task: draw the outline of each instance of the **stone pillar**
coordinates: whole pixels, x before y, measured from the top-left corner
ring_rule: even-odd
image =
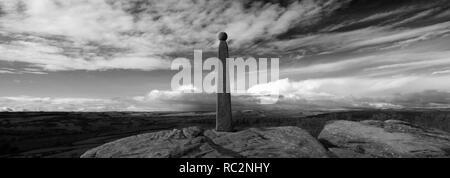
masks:
[[[220,41],[218,53],[218,57],[222,63],[222,74],[219,78],[217,87],[222,89],[222,92],[218,91],[217,93],[216,116],[216,131],[223,132],[228,132],[232,131],[232,123],[231,100],[231,96],[228,88],[230,87],[229,82],[227,66],[227,62],[226,60],[229,56],[227,43],[226,41],[228,37],[226,33],[222,32],[218,36]]]

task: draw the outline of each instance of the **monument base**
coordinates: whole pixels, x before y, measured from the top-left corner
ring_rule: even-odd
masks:
[[[229,132],[233,131],[232,122],[231,100],[231,96],[230,93],[218,93],[217,95],[217,99],[216,118],[216,131],[221,132]]]

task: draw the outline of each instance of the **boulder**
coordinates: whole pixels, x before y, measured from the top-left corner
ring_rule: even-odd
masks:
[[[341,120],[327,123],[318,138],[336,157],[376,157],[387,158],[442,157],[450,157],[450,134],[446,132],[435,129],[428,128],[424,128],[402,121],[394,120],[380,121],[370,120],[358,122],[346,121]]]
[[[289,158],[312,157],[320,158],[327,157],[327,151],[320,143],[307,132],[297,127],[252,128],[236,132],[217,132],[213,130],[205,130],[198,127],[189,127],[189,128],[169,130],[150,133],[129,137],[108,143],[88,151],[81,156],[83,158],[163,158],[176,157],[199,158],[236,158],[240,157],[261,158],[271,158],[269,157],[281,158],[285,157]]]

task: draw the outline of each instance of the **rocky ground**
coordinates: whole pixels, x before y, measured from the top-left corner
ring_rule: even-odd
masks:
[[[276,158],[285,157],[289,158],[310,157],[327,157],[325,148],[307,132],[297,127],[252,128],[237,132],[231,133],[219,133],[212,130],[203,130],[198,127],[192,127],[179,130],[177,129],[134,136],[112,142],[90,150],[81,156],[84,158],[119,158],[123,157],[130,158],[168,158],[173,157],[200,158],[223,158],[256,157],[265,158],[269,157]]]
[[[215,121],[215,116],[213,112],[93,112],[0,112],[0,157],[35,157],[78,158],[87,151],[113,141],[140,134],[150,134],[161,131],[183,130],[185,128],[196,127],[201,128],[202,145],[207,144],[218,150],[232,150],[242,156],[247,155],[239,150],[239,144],[247,145],[246,137],[252,138],[257,146],[242,147],[250,150],[258,147],[256,143],[260,142],[270,146],[264,150],[280,150],[273,155],[284,156],[293,149],[283,150],[276,146],[281,142],[286,142],[287,136],[277,140],[274,134],[285,135],[290,132],[301,133],[306,132],[326,149],[328,157],[345,154],[361,153],[360,146],[352,147],[344,146],[331,142],[327,143],[320,139],[326,135],[321,134],[331,121],[340,120],[358,122],[366,120],[384,121],[389,120],[400,120],[432,130],[437,129],[450,132],[450,112],[445,110],[367,110],[345,111],[318,111],[284,110],[279,109],[272,111],[257,111],[251,110],[235,111],[233,115],[234,126],[237,131],[229,135],[217,132],[218,138],[211,136]],[[227,144],[219,140],[229,138],[243,138],[238,145]],[[298,134],[303,136],[307,134]]]
[[[329,157],[346,158],[437,158],[450,157],[450,134],[440,130],[420,127],[403,121],[395,120],[378,121],[374,120],[367,120],[359,122],[339,120],[327,123],[317,139],[312,136],[306,131],[298,127],[288,126],[284,127],[250,128],[235,132],[226,133],[198,127],[191,127],[180,129],[168,130],[152,133],[143,134],[118,140],[90,150],[83,154],[81,158],[214,158],[325,158]]]
[[[374,120],[368,120],[359,122],[343,121],[333,121],[326,125],[318,138],[328,149],[334,155],[338,157],[348,158],[357,157],[370,157],[393,158],[435,157],[450,157],[450,133],[439,130],[430,128],[426,128],[411,124],[407,122],[395,120],[378,121]]]

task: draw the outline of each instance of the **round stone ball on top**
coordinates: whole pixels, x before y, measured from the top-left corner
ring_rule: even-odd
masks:
[[[228,37],[228,35],[224,32],[220,32],[218,35],[218,39],[221,41],[226,41]]]

